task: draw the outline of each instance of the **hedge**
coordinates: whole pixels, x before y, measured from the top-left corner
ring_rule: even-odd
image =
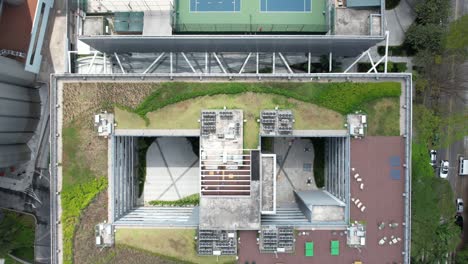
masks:
[[[405,44],[404,44],[400,46],[389,46],[388,49],[389,56],[403,56],[401,57],[414,56],[416,52],[416,51],[412,49],[412,48]],[[379,55],[384,56],[385,54],[385,46],[378,46],[377,50]]]
[[[63,263],[73,263],[73,241],[76,228],[78,224],[81,213],[92,201],[98,193],[107,187],[107,177],[100,177],[89,182],[65,187],[64,188],[61,193],[62,209],[62,219],[63,241]]]
[[[397,7],[400,2],[400,0],[386,0],[385,2],[385,6],[386,10],[390,10],[395,8],[396,7]]]
[[[407,68],[407,64],[403,62],[399,63],[397,63],[389,61],[387,65],[387,72],[392,72],[397,73],[402,72],[406,72]],[[368,70],[372,68],[372,65],[369,63],[358,63],[358,72],[368,72]],[[384,64],[379,64],[377,67],[377,71],[379,72],[383,72],[384,70]]]
[[[149,202],[150,205],[157,206],[194,206],[199,205],[199,201],[200,199],[199,194],[194,194],[189,196],[188,196],[178,200],[169,201],[155,200]]]
[[[138,197],[141,197],[142,194],[144,189],[144,185],[146,178],[146,157],[148,148],[149,148],[155,139],[156,138],[150,137],[139,137],[138,140],[138,166],[137,171],[139,188]]]
[[[315,183],[318,188],[323,188],[325,185],[325,142],[324,138],[310,138],[311,141],[313,145],[314,151],[314,164],[313,168],[314,176]]]
[[[334,110],[342,114],[346,114],[358,110],[365,103],[384,97],[399,97],[401,93],[401,84],[394,82],[354,83],[350,82],[334,83],[229,83],[191,83],[174,82],[170,83],[157,84],[156,90],[149,96],[133,111],[142,117],[146,119],[146,114],[157,110],[163,107],[196,97],[205,96],[210,96],[222,94],[237,94],[249,92],[273,94],[279,95],[314,104]]]

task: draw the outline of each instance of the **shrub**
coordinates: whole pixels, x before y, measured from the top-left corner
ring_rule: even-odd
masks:
[[[387,72],[393,72],[397,73],[398,72],[405,72],[407,69],[407,64],[403,62],[400,63],[400,62],[397,63],[389,61],[387,65]],[[369,71],[372,67],[370,63],[358,63],[358,72],[365,72]],[[384,64],[382,63],[377,66],[377,71],[380,72],[384,72]]]
[[[411,49],[411,47],[407,45],[403,44],[404,45],[396,46],[389,46],[388,49],[389,56],[414,56],[415,54],[415,50]],[[386,55],[385,54],[385,46],[378,46],[377,50],[379,55],[382,56]]]
[[[386,10],[390,10],[395,8],[396,7],[397,7],[400,2],[400,0],[386,0],[385,2],[385,6]]]
[[[90,204],[96,195],[107,187],[107,177],[101,177],[90,182],[74,185],[64,187],[61,194],[62,208],[62,219],[63,241],[63,263],[73,263],[73,240],[76,227],[78,224],[82,209],[83,210]]]
[[[138,196],[139,198],[142,194],[144,189],[144,185],[146,178],[146,157],[147,151],[150,146],[154,140],[154,138],[150,137],[139,137],[138,140],[138,166],[137,171],[139,188],[139,192]]]
[[[311,138],[314,150],[314,160],[313,167],[315,183],[318,188],[321,188],[325,186],[325,176],[324,172],[325,168],[325,142],[323,138]]]
[[[183,198],[178,200],[170,201],[166,201],[158,200],[150,201],[149,204],[155,206],[173,206],[177,207],[182,206],[194,206],[199,205],[199,202],[200,198],[198,193]]]

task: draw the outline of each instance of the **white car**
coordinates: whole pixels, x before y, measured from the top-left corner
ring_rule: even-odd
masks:
[[[440,170],[439,174],[440,178],[446,179],[448,176],[449,166],[449,162],[446,160],[441,160],[440,166]]]
[[[457,214],[462,214],[463,212],[463,208],[464,204],[463,203],[463,199],[461,198],[457,198],[456,201],[456,210]]]

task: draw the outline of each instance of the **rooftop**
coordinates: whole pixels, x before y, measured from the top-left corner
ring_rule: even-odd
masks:
[[[176,1],[176,5],[175,32],[255,32],[259,33],[276,32],[309,32],[324,33],[328,31],[327,18],[327,0],[312,1],[306,0],[290,0],[286,2],[275,0],[238,0],[233,2],[224,0],[214,2],[207,0],[186,0],[184,1]]]
[[[32,25],[33,23],[38,0],[26,0],[21,4],[17,6],[8,4],[3,1],[3,10],[0,16],[0,32],[2,32],[2,36],[0,39],[0,50],[4,49],[14,51],[21,52],[25,54],[27,53],[30,41]],[[25,58],[14,57],[18,60],[24,62]]]

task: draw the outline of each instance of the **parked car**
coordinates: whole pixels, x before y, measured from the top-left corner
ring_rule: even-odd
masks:
[[[430,150],[430,165],[434,167],[436,166],[437,156],[437,151],[435,150]]]
[[[441,160],[440,167],[440,169],[439,174],[440,178],[446,179],[448,177],[449,165],[449,161],[445,160]]]
[[[461,176],[468,175],[468,159],[464,159],[466,158],[462,156],[459,159],[459,175]]]
[[[463,230],[463,222],[464,224],[463,216],[459,215],[456,215],[455,218],[455,224],[459,226],[461,229],[462,232]]]
[[[462,214],[463,212],[464,206],[463,199],[461,198],[457,198],[456,201],[456,210],[457,214]]]

